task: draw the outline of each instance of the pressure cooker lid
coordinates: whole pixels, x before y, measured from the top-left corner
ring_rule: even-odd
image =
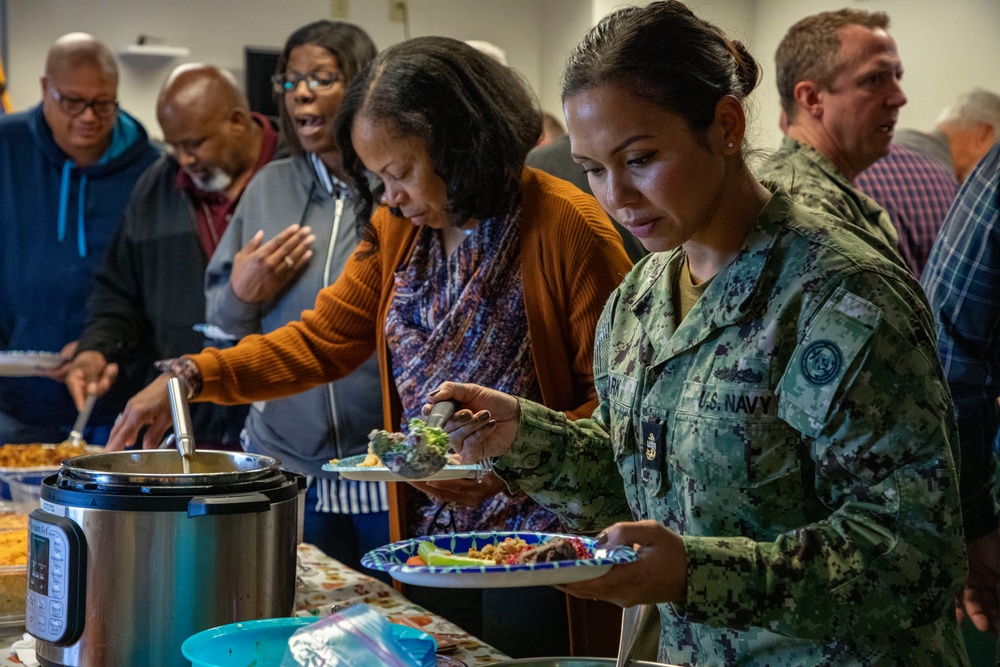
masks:
[[[59,473],[60,483],[85,484],[91,483],[101,486],[187,487],[201,487],[219,485],[230,485],[261,480],[279,475],[280,462],[272,457],[238,452],[199,450],[186,460],[175,450],[142,450],[92,454],[75,457],[63,462]]]

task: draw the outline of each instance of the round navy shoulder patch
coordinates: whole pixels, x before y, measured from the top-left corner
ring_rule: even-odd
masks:
[[[811,384],[817,386],[823,386],[829,384],[839,376],[843,363],[843,355],[838,345],[828,340],[816,340],[809,344],[804,351],[801,358],[801,371],[806,380]]]

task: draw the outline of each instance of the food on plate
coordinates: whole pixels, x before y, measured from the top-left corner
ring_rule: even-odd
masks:
[[[458,566],[509,565],[530,563],[588,559],[593,556],[580,539],[556,537],[531,547],[524,539],[507,537],[500,543],[486,545],[481,549],[472,548],[464,555],[458,555],[437,546],[429,540],[420,542],[417,555],[407,560],[407,565],[448,566]]]
[[[366,453],[365,459],[358,464],[358,467],[376,467],[382,465],[381,461],[378,456],[373,453],[371,450]]]
[[[376,467],[384,465],[382,459],[391,456],[402,456],[410,464],[416,463],[416,458],[430,454],[432,457],[443,456],[448,464],[457,465],[461,463],[456,454],[448,454],[448,435],[442,428],[428,426],[424,420],[417,418],[409,420],[409,433],[391,432],[380,429],[372,430],[369,434],[368,452],[364,460],[357,464],[358,467]],[[339,459],[331,459],[330,463],[335,465],[339,464]]]
[[[447,433],[441,428],[428,426],[424,419],[414,418],[409,421],[409,432],[405,434],[399,433],[392,433],[382,430],[373,430],[369,435],[369,453],[373,454],[383,461],[389,456],[403,456],[408,463],[415,463],[415,458],[422,456],[447,457],[449,442]]]
[[[54,445],[32,443],[34,444],[6,444],[0,447],[0,467],[10,468],[58,466],[63,460],[88,453],[84,444],[69,444],[65,443]]]
[[[501,542],[486,545],[481,549],[471,548],[468,553],[468,557],[493,561],[497,564],[501,564],[514,557],[529,548],[528,543],[524,540],[520,538],[512,538],[508,537]]]
[[[473,566],[480,567],[490,564],[481,559],[466,556],[456,555],[449,551],[436,546],[430,541],[422,541],[418,547],[418,556],[425,566]]]
[[[578,540],[572,540],[558,537],[532,548],[524,550],[515,555],[515,562],[520,564],[525,563],[548,562],[583,559],[591,556]],[[579,552],[583,549],[583,555]]]

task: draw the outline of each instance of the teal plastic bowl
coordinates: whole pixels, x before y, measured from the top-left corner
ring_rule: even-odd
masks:
[[[193,635],[183,642],[181,649],[184,657],[192,662],[193,667],[280,667],[292,635],[300,628],[320,620],[314,617],[290,617],[254,620],[230,624],[209,629]]]

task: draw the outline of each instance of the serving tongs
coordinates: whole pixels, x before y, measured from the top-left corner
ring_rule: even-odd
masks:
[[[422,479],[432,476],[443,468],[447,463],[447,456],[439,451],[429,446],[426,441],[418,441],[407,447],[405,452],[388,452],[380,456],[383,464],[394,474],[410,479]],[[441,429],[456,410],[456,404],[451,401],[441,401],[435,403],[426,419],[427,427]]]

